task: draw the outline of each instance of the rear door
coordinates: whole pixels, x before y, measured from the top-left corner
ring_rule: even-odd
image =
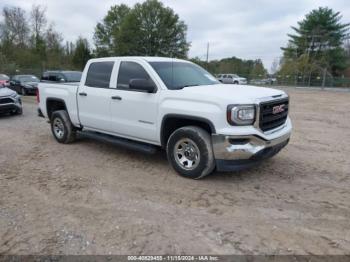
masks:
[[[117,80],[117,89],[112,90],[111,111],[111,119],[113,131],[117,134],[127,137],[150,142],[157,142],[157,117],[158,109],[159,89],[154,93],[147,93],[134,90],[130,88],[129,84],[131,79],[144,79],[151,80],[156,83],[154,79],[152,79],[150,71],[150,66],[145,62],[133,60],[124,60],[120,62]]]
[[[232,79],[232,75],[227,75],[227,77],[225,79],[224,83],[229,84],[231,84],[233,82]]]
[[[112,72],[114,65],[114,61],[101,61],[90,63],[84,84],[82,81],[79,87],[77,97],[80,123],[85,127],[99,131],[110,131],[111,129],[110,113],[111,93],[110,85]]]

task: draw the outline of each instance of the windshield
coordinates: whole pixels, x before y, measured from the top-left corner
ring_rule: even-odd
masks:
[[[4,81],[5,79],[5,81],[10,79],[9,78],[7,75],[1,74],[0,75],[0,81]]]
[[[82,74],[81,72],[65,72],[64,74],[66,78],[66,81],[69,82],[80,82]]]
[[[39,82],[39,80],[36,76],[32,76],[28,75],[30,76],[20,76],[19,78],[20,82]]]
[[[183,62],[167,62],[148,62],[158,74],[168,89],[173,90],[181,89],[186,87],[193,86],[210,85],[219,84],[216,78],[199,66],[191,63]]]

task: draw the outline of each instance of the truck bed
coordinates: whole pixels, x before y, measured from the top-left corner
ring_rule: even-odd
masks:
[[[48,117],[46,106],[48,100],[52,98],[59,99],[64,101],[66,108],[70,114],[71,121],[74,125],[79,126],[80,122],[78,117],[77,100],[76,98],[79,85],[79,82],[69,83],[57,83],[39,82],[38,88],[40,96],[40,100],[39,107],[45,117]]]

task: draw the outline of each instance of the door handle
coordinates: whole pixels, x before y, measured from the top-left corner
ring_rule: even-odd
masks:
[[[83,92],[80,92],[79,95],[82,96],[87,96],[87,93]]]
[[[122,97],[118,96],[112,96],[111,98],[114,100],[122,100]]]

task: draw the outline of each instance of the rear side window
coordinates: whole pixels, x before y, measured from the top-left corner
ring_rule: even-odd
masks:
[[[117,88],[120,89],[129,89],[129,86],[130,80],[135,79],[145,79],[149,81],[150,77],[143,67],[139,64],[135,62],[121,62],[121,63],[118,76],[117,84]]]
[[[41,79],[42,80],[49,80],[49,76],[48,73],[44,73]]]
[[[89,67],[86,80],[85,85],[90,87],[105,88],[109,88],[109,85],[114,62],[94,62],[96,63],[91,63]]]
[[[57,75],[55,74],[49,74],[48,80],[51,81],[55,81],[53,82],[59,81],[57,79]]]

